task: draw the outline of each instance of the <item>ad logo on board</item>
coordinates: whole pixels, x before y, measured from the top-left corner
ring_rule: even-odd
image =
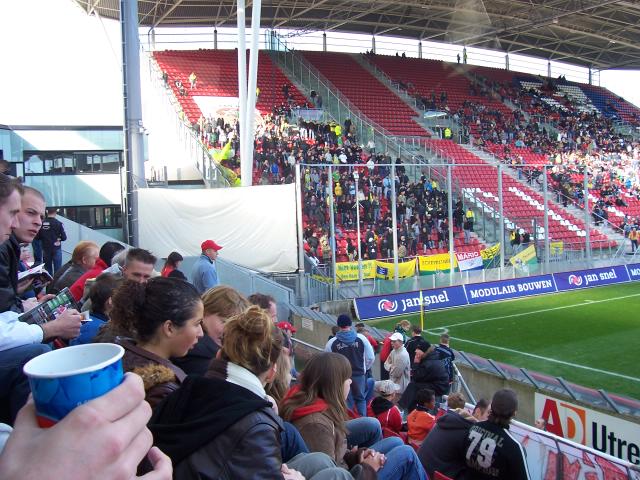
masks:
[[[392,301],[385,299],[381,299],[378,303],[378,310],[381,311],[385,311],[391,313],[395,312],[398,308],[398,304],[396,301]]]
[[[570,285],[578,286],[578,287],[582,285],[583,281],[582,277],[581,276],[572,274],[568,277],[568,281]]]

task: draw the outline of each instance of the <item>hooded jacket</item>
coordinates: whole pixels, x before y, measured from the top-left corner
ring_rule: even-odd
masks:
[[[402,416],[399,408],[390,401],[382,397],[375,397],[369,404],[367,410],[367,416],[377,418],[381,425],[383,433],[383,437],[387,438],[393,434],[391,433],[399,434],[402,427]]]
[[[469,429],[475,423],[464,418],[456,412],[450,411],[438,419],[435,425],[422,444],[418,452],[418,456],[429,477],[433,478],[434,472],[438,471],[452,478],[457,478],[466,468],[464,453],[465,442]]]
[[[149,424],[156,445],[171,458],[174,468],[174,480],[234,479],[253,479],[282,480],[279,436],[283,425],[264,396],[264,390],[256,376],[242,367],[217,359],[212,362],[205,376],[188,376],[180,389],[168,396],[155,410]]]
[[[328,341],[325,347],[325,351],[329,352],[340,353],[348,359],[351,365],[353,376],[363,376],[371,367],[375,358],[372,346],[366,338],[362,334],[358,334],[354,329],[349,330],[341,330],[336,335]]]

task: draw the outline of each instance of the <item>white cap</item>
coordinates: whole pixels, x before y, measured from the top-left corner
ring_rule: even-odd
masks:
[[[404,344],[404,338],[402,334],[398,332],[394,332],[390,337],[390,340],[393,341],[402,341]]]

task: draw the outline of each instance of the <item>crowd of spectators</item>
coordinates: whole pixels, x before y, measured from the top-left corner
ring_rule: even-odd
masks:
[[[274,298],[258,293],[247,298],[229,286],[219,284],[215,262],[222,247],[212,240],[204,241],[189,280],[181,270],[183,256],[171,251],[160,271],[156,271],[157,258],[145,248],[126,248],[115,240],[100,245],[87,241],[76,244],[70,261],[56,269],[48,285],[35,285],[32,280],[18,282],[17,272],[22,267],[20,250],[29,247],[45,220],[45,199],[37,189],[22,186],[16,179],[0,175],[0,232],[3,237],[0,276],[0,379],[0,475],[3,479],[34,478],[114,479],[139,477],[148,480],[213,478],[354,479],[425,479],[436,463],[425,463],[425,454],[440,455],[440,448],[419,446],[430,431],[436,432],[441,418],[462,413],[435,410],[437,397],[449,391],[453,354],[445,343],[432,347],[415,331],[412,365],[404,346],[406,335],[396,332],[388,338],[392,348],[385,361],[391,378],[385,389],[371,379],[374,340],[351,331],[351,317],[341,315],[337,336],[327,344],[327,352],[312,357],[300,374],[293,367],[293,325],[279,319]],[[126,373],[123,383],[110,392],[80,406],[48,429],[39,428],[23,366],[27,361],[52,350],[99,342],[112,342],[124,347],[123,367]],[[441,389],[429,395],[424,388],[405,406],[408,419],[406,441],[401,435],[385,438],[379,409],[396,404],[391,392],[417,385],[425,388],[429,382],[427,362],[435,360],[439,366]],[[487,422],[468,423],[462,437],[473,443],[474,428],[504,436],[518,403],[513,393],[498,392]],[[39,305],[67,287],[77,302],[43,325],[21,322],[20,314]],[[490,467],[499,469],[499,478],[526,478],[525,458],[514,458],[511,451],[499,451]],[[437,468],[461,468],[470,478],[489,466],[477,462],[471,447],[443,453],[455,459]],[[373,384],[388,403],[377,401],[366,405],[363,394]],[[509,396],[506,408],[497,396]],[[363,345],[367,356],[357,359]],[[79,310],[90,313],[87,322]]]

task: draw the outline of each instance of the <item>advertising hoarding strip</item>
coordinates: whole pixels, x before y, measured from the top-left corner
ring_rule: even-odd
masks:
[[[358,298],[354,298],[354,307],[357,317],[361,320],[366,320],[418,313],[420,309],[420,292],[425,301],[425,310],[437,310],[531,296],[589,288],[632,281],[640,281],[640,264],[627,265],[598,268],[496,281],[476,283],[416,291]]]

